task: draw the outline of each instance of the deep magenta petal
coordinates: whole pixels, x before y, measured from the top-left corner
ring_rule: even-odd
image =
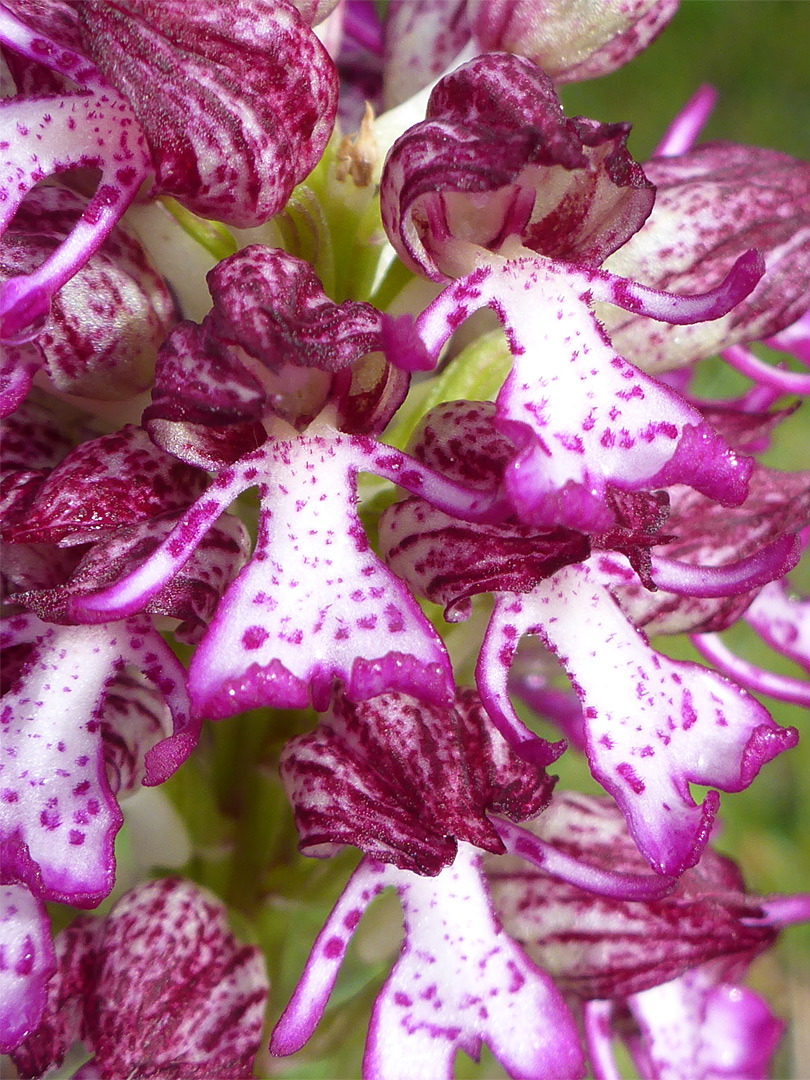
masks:
[[[337,305],[327,297],[319,279],[309,264],[281,250],[252,245],[219,263],[208,275],[207,280],[214,303],[213,313],[206,330],[224,344],[238,345],[272,371],[286,364],[334,372],[380,347],[380,313],[369,304],[349,300]]]
[[[70,545],[109,535],[116,528],[133,524],[184,508],[202,491],[205,480],[203,473],[180,462],[153,444],[144,430],[127,424],[118,432],[85,442],[73,449],[45,480],[23,520],[5,532],[4,538],[14,543],[60,543]]]
[[[713,568],[719,579],[725,573],[734,574],[734,565],[756,565],[758,554],[775,544],[785,545],[788,562],[793,557],[789,538],[810,522],[810,475],[806,472],[779,472],[757,464],[751,474],[748,498],[739,507],[727,508],[696,492],[680,487],[672,489],[670,514],[666,527],[672,539],[656,549],[656,556],[693,566],[697,576],[703,566]],[[719,631],[731,625],[747,608],[762,583],[753,582],[746,591],[744,577],[740,579],[743,593],[730,591],[713,599],[690,588],[685,596],[669,592],[663,580],[659,592],[651,592],[630,579],[616,588],[615,595],[631,620],[648,634]]]
[[[553,782],[543,773],[520,760],[497,735],[473,691],[457,692],[455,707],[431,707],[400,694],[388,693],[356,706],[339,696],[314,732],[288,741],[280,761],[281,775],[294,810],[300,850],[309,855],[330,856],[340,845],[351,844],[372,858],[418,873],[434,875],[455,859],[459,839],[494,853],[504,848],[486,813],[498,810],[520,820],[535,815],[547,804]]]
[[[653,189],[625,149],[628,125],[601,125],[587,119],[566,119],[551,82],[538,67],[520,58],[501,53],[477,57],[440,81],[430,97],[425,123],[415,125],[392,146],[380,181],[383,225],[396,251],[412,270],[437,280],[458,277],[470,266],[469,244],[496,251],[512,236],[539,255],[597,265],[640,227],[652,208]]]
[[[135,0],[125,3],[89,0],[78,7],[83,44],[107,78],[127,95],[148,141],[156,174],[156,190],[173,196],[195,213],[241,227],[258,226],[283,207],[293,189],[317,163],[331,134],[337,99],[337,75],[330,57],[294,7],[280,0],[200,0],[191,5],[174,0]]]

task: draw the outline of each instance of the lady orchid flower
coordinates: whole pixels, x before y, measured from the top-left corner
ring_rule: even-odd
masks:
[[[126,4],[61,0],[27,4],[11,0],[0,7],[0,43],[14,56],[10,66],[19,94],[0,104],[4,130],[15,130],[15,139],[2,142],[0,234],[5,230],[27,193],[44,178],[76,168],[96,168],[101,173],[97,188],[72,229],[36,269],[9,277],[0,288],[0,341],[12,345],[35,337],[48,314],[52,297],[96,251],[147,180],[151,196],[170,194],[193,212],[243,227],[262,223],[283,207],[293,188],[316,165],[330,135],[336,107],[337,81],[331,61],[305,19],[288,0],[231,0],[193,4],[144,0]],[[324,16],[333,5],[304,0],[302,10],[311,19]]]
[[[239,1078],[274,1073],[317,1032],[332,1076],[452,1078],[459,1050],[478,1061],[486,1045],[510,1078],[618,1077],[617,1038],[645,1080],[765,1077],[782,1025],[741,979],[786,925],[810,920],[810,897],[749,894],[734,862],[714,852],[720,792],[740,792],[798,739],[751,692],[810,706],[810,603],[791,578],[810,537],[810,471],[781,472],[757,457],[789,432],[810,359],[810,166],[784,154],[730,143],[696,144],[715,92],[698,89],[642,166],[626,148],[630,125],[565,116],[555,87],[611,72],[644,50],[675,14],[678,0],[389,0],[129,0],[0,0],[0,425],[0,594],[0,1046],[22,1076]],[[698,363],[715,354],[753,384],[730,399],[704,393]],[[558,790],[547,768],[582,753],[605,796]],[[798,668],[776,672],[736,652],[741,625]],[[167,813],[191,854],[182,879],[167,878]],[[686,634],[712,667],[668,656],[655,636]],[[343,1055],[362,1002],[372,1009],[362,1064]],[[68,920],[56,904],[95,908],[105,913]],[[563,731],[555,743],[517,701]],[[760,341],[792,359],[769,364],[758,355]],[[402,935],[384,900],[386,889],[400,901]]]
[[[485,1041],[510,1076],[581,1077],[582,1061],[575,1025],[553,984],[504,933],[492,909],[481,871],[481,851],[514,853],[554,875],[601,896],[633,900],[662,895],[671,890],[673,881],[642,873],[624,874],[571,857],[556,845],[539,843],[532,833],[512,823],[546,811],[553,786],[542,770],[519,759],[495,730],[474,692],[461,690],[451,708],[430,707],[402,695],[388,694],[354,706],[339,697],[314,733],[291,740],[281,757],[281,772],[295,812],[301,849],[323,858],[350,842],[366,853],[319,934],[300,983],[274,1031],[270,1052],[285,1055],[301,1047],[312,1033],[326,1005],[350,939],[368,905],[388,886],[398,891],[406,933],[398,960],[375,1003],[366,1045],[364,1076],[406,1076],[414,1067],[427,1075],[452,1077],[452,1062],[458,1048],[477,1059]]]
[[[732,512],[727,560],[723,566],[723,548],[715,543],[714,503],[683,487],[686,501],[706,503],[708,519],[686,513],[689,533],[679,544],[679,518],[667,516],[669,499],[611,494],[611,505],[618,523],[601,534],[586,535],[566,528],[544,529],[518,521],[464,525],[414,496],[387,509],[380,522],[380,543],[388,564],[419,593],[445,606],[446,617],[453,621],[469,617],[473,595],[492,591],[496,600],[475,669],[479,691],[494,723],[517,751],[547,765],[560,751],[532,734],[518,718],[509,699],[508,672],[522,635],[538,634],[559,659],[581,700],[584,719],[584,737],[592,773],[621,806],[631,831],[653,867],[664,873],[679,873],[695,863],[707,841],[719,800],[713,790],[697,808],[688,787],[693,782],[735,792],[747,786],[765,762],[796,743],[797,732],[777,727],[763,707],[711,671],[657,655],[623,610],[643,626],[645,609],[682,610],[703,620],[777,577],[792,567],[798,556],[795,532],[807,522],[807,476],[798,473],[779,502],[767,488],[753,507]],[[458,402],[439,407],[426,417],[413,448],[416,457],[489,490],[496,489],[515,449],[497,430],[497,407],[486,403]],[[674,560],[651,550],[659,545],[677,555],[689,546],[692,559]],[[701,565],[701,540],[704,552],[710,546],[709,565]]]
[[[618,1077],[611,1042],[618,1035],[626,1041],[643,1080],[684,1080],[739,1076],[765,1077],[782,1029],[758,994],[735,984],[756,956],[770,946],[781,928],[810,918],[810,895],[758,898],[747,893],[737,866],[707,847],[697,865],[683,874],[676,889],[664,897],[634,903],[595,895],[576,885],[555,878],[542,867],[529,867],[512,856],[484,859],[484,867],[495,909],[509,934],[522,944],[531,958],[550,972],[582,1019],[593,1076]],[[626,873],[641,869],[641,859],[615,807],[605,800],[566,791],[555,797],[549,810],[528,826],[532,833],[570,854],[586,850],[595,862]]]
[[[597,266],[638,231],[653,206],[653,189],[622,146],[628,129],[565,118],[550,82],[526,61],[497,54],[473,61],[441,81],[431,95],[426,122],[413,128],[392,148],[380,188],[383,217],[391,242],[410,267],[436,280],[458,277],[410,326],[404,317],[388,331],[386,343],[388,358],[409,369],[431,369],[452,332],[479,307],[492,307],[505,329],[514,365],[497,398],[497,425],[517,446],[504,479],[504,488],[520,519],[535,525],[562,524],[588,532],[605,530],[613,518],[604,496],[609,485],[630,493],[683,482],[730,507],[744,501],[751,463],[739,458],[677,394],[641,373],[614,351],[591,310],[597,300],[681,326],[718,318],[747,297],[763,273],[759,255],[743,250],[727,277],[703,296],[673,296],[611,275]],[[548,370],[542,355],[565,355],[568,362]],[[548,309],[556,311],[554,320],[535,318]]]
[[[408,382],[379,356],[382,316],[367,304],[330,302],[309,266],[285,253],[251,246],[221,263],[208,277],[215,305],[201,326],[184,323],[168,338],[159,356],[155,396],[143,419],[155,439],[182,460],[217,470],[214,482],[190,508],[146,563],[97,596],[74,599],[72,615],[83,622],[125,617],[171,584],[213,523],[240,493],[257,486],[261,503],[259,533],[252,560],[225,594],[209,630],[196,650],[189,673],[189,689],[196,714],[217,718],[257,706],[326,708],[335,679],[342,680],[351,699],[358,702],[395,689],[438,704],[453,698],[451,668],[440,640],[401,581],[374,555],[355,510],[357,473],[370,472],[419,493],[451,513],[480,519],[499,514],[494,495],[470,490],[374,438],[401,402]]]

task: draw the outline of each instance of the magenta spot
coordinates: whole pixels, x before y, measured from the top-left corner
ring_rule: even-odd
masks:
[[[345,916],[343,923],[347,930],[353,931],[360,921],[363,912],[359,909],[354,909]]]
[[[3,802],[8,803],[14,803],[18,801],[18,793],[10,789],[4,789],[1,796]]]
[[[69,844],[75,846],[82,846],[85,841],[85,835],[83,832],[74,829],[69,831]]]
[[[682,716],[683,718],[682,727],[684,731],[689,730],[696,722],[698,718],[692,703],[692,696],[689,690],[685,690],[683,695],[682,704]]]
[[[410,1007],[412,1004],[412,999],[406,994],[398,990],[394,995],[395,1004],[405,1007]]]
[[[269,637],[268,631],[259,626],[251,626],[245,630],[242,636],[242,643],[245,649],[250,650],[254,650],[260,648],[266,641]]]
[[[645,791],[645,784],[637,775],[632,767],[629,763],[620,763],[616,769],[617,774],[622,777],[626,784],[635,794],[639,795]]]
[[[344,943],[340,938],[333,936],[326,943],[323,950],[324,956],[328,959],[336,959],[342,955],[344,950]]]
[[[52,831],[58,828],[60,824],[60,816],[57,811],[50,809],[46,809],[41,812],[40,817],[40,822],[45,829],[49,831]]]

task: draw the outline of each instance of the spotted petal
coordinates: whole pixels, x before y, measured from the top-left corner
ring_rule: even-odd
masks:
[[[419,1075],[451,1080],[455,1055],[461,1049],[477,1060],[485,1042],[511,1078],[530,1076],[543,1080],[560,1080],[583,1076],[583,1062],[574,1022],[550,979],[537,969],[501,929],[492,912],[474,850],[462,844],[454,863],[435,878],[424,878],[364,859],[319,935],[302,978],[272,1037],[271,1052],[278,1055],[291,1053],[307,1041],[323,1012],[347,945],[366,905],[388,884],[397,889],[403,907],[405,938],[399,958],[374,1005],[363,1064],[363,1075],[371,1080],[397,1080]]]
[[[49,921],[43,904],[22,884],[0,884],[0,1053],[10,1053],[30,1031],[38,1025],[46,1003],[47,984],[56,967]]]
[[[356,458],[347,439],[312,434],[312,438],[266,443],[261,480],[265,483],[260,533],[253,559],[225,594],[208,632],[195,653],[189,673],[189,687],[196,710],[214,719],[263,704],[285,707],[327,706],[335,678],[341,679],[351,700],[363,701],[387,690],[400,690],[436,704],[449,700],[451,683],[449,665],[441,642],[404,585],[382,565],[371,549],[354,508]]]
[[[752,289],[760,269],[756,257],[745,257],[719,289],[700,298],[654,294],[599,272],[537,260],[516,260],[480,269],[448,287],[418,318],[411,337],[392,335],[386,340],[390,357],[405,366],[430,367],[450,334],[476,309],[491,305],[506,329],[515,364],[497,399],[497,425],[520,449],[505,474],[506,488],[518,517],[525,522],[543,527],[565,526],[598,533],[611,526],[614,517],[604,502],[608,485],[630,492],[684,482],[727,506],[743,502],[752,462],[739,457],[708,425],[698,411],[663,384],[644,375],[614,352],[586,302],[598,294],[625,308],[640,303],[657,318],[678,321],[715,317]]]
[[[127,424],[118,432],[87,441],[72,450],[44,481],[23,519],[5,531],[4,539],[16,543],[62,543],[68,546],[108,535],[116,529],[186,507],[202,489],[205,479],[204,474],[180,462],[153,444],[144,430]]]
[[[691,663],[672,661],[654,652],[626,620],[612,596],[589,565],[567,567],[525,596],[499,597],[476,670],[478,687],[489,714],[505,735],[517,723],[507,695],[506,672],[522,633],[539,633],[564,666],[583,702],[589,763],[594,776],[616,800],[641,851],[658,872],[679,873],[696,862],[705,846],[720,797],[712,790],[697,807],[689,791],[689,783],[708,785],[730,792],[744,790],[766,762],[797,743],[797,731],[777,726],[757,701],[716,673]]]
[[[72,168],[97,168],[102,172],[98,186],[75,228],[35,272],[6,280],[0,288],[0,341],[12,343],[27,340],[36,334],[49,311],[50,297],[88,260],[120,218],[151,170],[148,149],[128,99],[106,81],[87,57],[59,38],[68,27],[70,37],[75,29],[75,14],[62,9],[47,31],[38,26],[35,8],[32,26],[4,7],[0,21],[0,37],[13,49],[67,75],[82,88],[79,92],[43,97],[7,99],[0,104],[4,130],[16,130],[15,140],[5,142],[0,150],[0,190],[3,194],[0,233],[5,230],[28,191],[46,176]]]
[[[94,950],[102,924],[86,916],[81,916],[57,935],[53,944],[57,969],[47,984],[45,1008],[38,1022],[13,1052],[12,1059],[23,1077],[39,1077],[55,1066],[61,1064],[68,1050],[80,1038],[82,1025],[81,993],[88,962],[92,960]]]
[[[0,785],[0,830],[7,865],[40,896],[80,905],[96,904],[113,887],[113,840],[122,820],[107,777],[103,740],[104,701],[106,689],[125,664],[132,664],[146,675],[164,695],[174,718],[174,734],[149,750],[146,757],[147,778],[150,783],[160,783],[190,754],[200,726],[191,723],[183,687],[183,668],[147,620],[135,619],[114,626],[58,627],[45,625],[32,615],[7,618],[3,627],[4,646],[27,642],[34,646],[20,675],[2,699],[1,721],[5,730]]]
[[[263,506],[255,556],[226,593],[207,634],[196,651],[190,672],[190,689],[197,711],[218,718],[242,709],[272,703],[280,707],[306,707],[311,697],[317,708],[327,707],[334,678],[341,678],[351,699],[364,700],[390,689],[411,693],[425,701],[450,702],[453,685],[444,646],[402,582],[387,570],[372,551],[355,511],[357,471],[368,471],[391,480],[460,516],[487,517],[493,513],[492,494],[467,491],[400,452],[361,436],[343,436],[321,417],[302,434],[278,420],[266,444],[220,475],[144,565],[98,595],[76,598],[71,609],[75,619],[101,622],[139,611],[169,583],[191,556],[210,525],[241,492],[258,485]]]
[[[450,64],[470,38],[470,28],[463,11],[468,0],[391,0],[386,10],[384,34],[383,104],[386,111],[405,101],[436,79]]]
[[[64,1052],[78,1037],[95,1056],[85,1069],[104,1076],[181,1076],[196,1080],[216,1076],[228,1080],[249,1080],[260,1039],[268,985],[261,952],[254,946],[240,946],[229,931],[224,906],[191,882],[166,879],[141,885],[122,896],[105,920],[80,919],[57,937],[61,966],[49,989],[49,1009],[39,1030],[34,1031],[15,1055],[15,1062],[30,1075],[39,1075],[61,1062]],[[64,1016],[75,1019],[74,1025],[59,1025]]]
[[[9,361],[17,354],[17,379],[35,364],[57,390],[100,400],[121,400],[145,390],[151,382],[158,346],[174,323],[175,307],[168,287],[153,267],[138,241],[119,224],[52,298],[49,318],[32,343],[8,350]],[[89,201],[64,188],[49,186],[37,188],[28,195],[0,242],[0,279],[33,274],[75,230]]]

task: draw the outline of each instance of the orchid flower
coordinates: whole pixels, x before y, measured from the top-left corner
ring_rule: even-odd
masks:
[[[769,947],[782,927],[810,919],[810,895],[760,898],[746,894],[740,873],[731,861],[707,849],[696,867],[684,873],[675,892],[650,902],[630,903],[593,896],[581,888],[555,879],[541,868],[528,869],[513,858],[487,858],[484,864],[495,909],[508,932],[524,945],[531,958],[548,969],[581,1009],[592,1073],[601,1080],[615,1080],[619,1075],[610,1044],[617,1033],[626,1040],[643,1080],[685,1080],[735,1076],[763,1077],[783,1029],[759,996],[735,983],[757,954]],[[547,842],[586,848],[596,861],[627,871],[639,868],[639,856],[615,807],[603,799],[565,792],[530,828]]]
[[[725,566],[700,566],[700,557],[713,539],[711,559],[724,557],[711,519],[715,504],[705,499],[711,517],[704,523],[689,506],[686,543],[672,543],[680,530],[677,517],[667,521],[661,500],[613,500],[614,512],[624,514],[622,526],[590,538],[567,529],[542,529],[516,522],[464,525],[413,497],[387,509],[380,522],[380,543],[389,565],[423,595],[445,606],[446,617],[453,621],[470,616],[472,595],[492,591],[496,603],[479,654],[475,675],[483,701],[499,730],[519,752],[545,764],[555,758],[551,745],[533,735],[517,717],[508,694],[508,670],[522,634],[538,634],[559,659],[581,698],[587,751],[593,775],[618,801],[643,852],[658,871],[678,874],[699,859],[719,803],[714,791],[696,808],[688,787],[693,782],[733,792],[746,787],[766,761],[796,743],[797,732],[778,728],[761,706],[712,672],[657,655],[621,609],[623,602],[642,625],[644,609],[673,610],[673,617],[707,619],[724,607],[732,612],[739,597],[786,573],[797,558],[795,531],[806,521],[807,508],[797,504],[788,480],[788,493],[778,515],[776,499],[769,500],[774,520],[763,525],[764,494],[750,511],[748,530],[741,509]],[[512,456],[509,441],[497,433],[493,405],[459,402],[441,407],[425,418],[413,452],[429,464],[443,460],[449,475],[475,476],[482,487],[492,489]],[[679,554],[690,547],[698,565],[650,553],[662,541]],[[804,491],[806,478],[798,474],[798,491]],[[623,600],[624,582],[630,581],[629,596]]]
[[[493,913],[480,870],[480,851],[513,852],[553,874],[606,897],[656,897],[672,889],[672,883],[649,874],[618,874],[568,854],[500,816],[521,820],[547,808],[552,786],[543,771],[520,760],[496,732],[474,693],[460,690],[453,710],[431,708],[399,695],[386,695],[355,707],[340,699],[314,733],[290,741],[282,756],[281,769],[295,811],[302,851],[326,858],[344,843],[354,843],[366,853],[318,936],[299,985],[274,1031],[270,1052],[286,1055],[300,1048],[310,1036],[325,1007],[349,941],[366,907],[389,885],[397,891],[403,910],[405,937],[400,955],[374,1006],[363,1065],[364,1077],[406,1076],[415,1068],[426,1075],[450,1077],[457,1048],[477,1059],[485,1041],[510,1076],[580,1077],[582,1064],[575,1027],[553,985],[502,930]]]
[[[330,60],[306,21],[287,0],[232,0],[194,5],[143,0],[126,5],[52,0],[35,6],[13,2],[0,7],[0,42],[16,56],[11,70],[21,93],[1,105],[5,128],[17,130],[15,141],[3,143],[1,232],[5,230],[28,191],[43,178],[82,166],[100,169],[99,186],[77,222],[37,269],[9,278],[0,288],[0,340],[11,345],[34,337],[49,311],[51,297],[94,253],[148,179],[152,195],[170,194],[194,212],[244,227],[263,222],[283,206],[293,188],[316,164],[330,134],[336,103],[336,78]],[[309,18],[328,13],[327,4],[303,3]]]
[[[381,339],[381,316],[367,304],[330,302],[309,266],[280,251],[250,247],[222,263],[208,277],[215,305],[201,327],[185,322],[168,338],[161,353],[154,401],[143,417],[153,436],[183,460],[217,469],[216,480],[190,508],[146,563],[99,595],[74,600],[72,616],[89,621],[125,617],[170,585],[220,513],[243,491],[258,486],[261,504],[259,537],[250,563],[227,591],[189,669],[189,689],[196,714],[218,718],[261,705],[326,708],[335,678],[342,679],[352,700],[365,700],[391,688],[437,703],[452,698],[452,676],[444,647],[404,586],[373,554],[355,510],[357,472],[369,472],[421,493],[437,505],[466,517],[490,517],[500,512],[493,496],[471,491],[366,434],[380,429],[401,401],[405,386],[401,376],[373,354]]]
[[[644,375],[616,353],[592,314],[596,300],[680,326],[719,318],[749,295],[763,273],[760,257],[744,248],[725,279],[704,296],[672,296],[611,275],[597,266],[636,234],[653,206],[653,188],[623,148],[627,128],[565,118],[549,81],[535,68],[518,58],[493,55],[471,62],[440,82],[431,96],[427,120],[398,140],[387,159],[381,190],[383,220],[394,247],[410,267],[437,280],[458,277],[410,326],[404,318],[386,334],[387,356],[408,369],[432,369],[452,332],[477,309],[490,305],[505,328],[514,365],[497,398],[498,425],[518,446],[503,483],[518,516],[532,525],[564,524],[587,531],[601,531],[612,519],[604,498],[608,484],[630,492],[683,482],[730,507],[744,501],[751,463],[738,458],[683,399]],[[570,362],[545,371],[542,355],[565,355]],[[553,320],[536,317],[547,310],[556,312]],[[471,218],[471,205],[484,210]]]
[[[0,1046],[22,1076],[237,1078],[297,1071],[275,1058],[301,1052],[306,1074],[452,1078],[460,1051],[478,1061],[486,1046],[509,1077],[617,1077],[616,1038],[649,1080],[765,1076],[782,1025],[741,979],[787,925],[809,919],[810,898],[749,893],[735,864],[713,851],[721,793],[757,790],[759,883],[768,894],[785,858],[768,839],[803,718],[770,713],[753,693],[810,705],[805,547],[810,536],[810,471],[783,472],[772,464],[802,416],[779,396],[810,389],[805,373],[759,359],[759,342],[806,363],[810,301],[810,166],[776,151],[697,141],[716,95],[702,87],[673,121],[644,166],[627,149],[630,125],[564,115],[557,88],[611,72],[643,51],[675,15],[678,0],[199,0],[0,0],[0,540],[0,736]],[[752,388],[724,400],[702,380],[708,367],[745,373]],[[745,631],[795,665],[788,675],[739,644]],[[681,658],[686,633],[712,667]],[[600,798],[567,789],[597,781]]]

